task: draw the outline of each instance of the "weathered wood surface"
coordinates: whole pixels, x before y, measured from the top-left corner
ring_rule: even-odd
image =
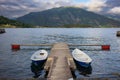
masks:
[[[51,52],[49,56],[49,58],[53,58],[53,62],[50,68],[47,79],[50,80],[68,80],[73,78],[72,75],[70,68],[70,66],[74,68],[76,68],[74,62],[72,64],[72,60],[73,60],[71,55],[70,52],[70,51],[67,44],[63,43],[57,43],[55,44],[54,44],[51,50]]]

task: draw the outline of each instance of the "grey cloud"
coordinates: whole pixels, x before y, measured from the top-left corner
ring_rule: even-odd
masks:
[[[107,3],[108,7],[113,7],[111,8],[115,7],[120,6],[120,0],[107,0],[106,5]]]
[[[2,15],[10,18],[15,17],[17,17],[22,16],[31,12],[36,12],[51,8],[56,7],[65,6],[66,5],[67,6],[71,4],[69,0],[68,1],[60,0],[52,0],[54,1],[47,0],[49,1],[43,0],[8,0],[10,1],[6,0],[0,0],[0,15]]]
[[[10,18],[22,16],[31,12],[36,12],[48,9],[55,7],[66,6],[75,6],[76,4],[71,2],[74,0],[0,0],[0,15],[2,15]],[[107,6],[108,7],[103,7],[103,12],[104,14],[106,10],[106,12],[108,11],[112,8],[116,6],[120,6],[120,0],[107,0],[106,4]]]
[[[37,6],[30,0],[26,1],[28,0],[11,0],[7,1],[9,0],[3,0],[5,1],[0,1],[0,15],[2,15],[10,18],[15,17],[22,16],[34,10],[35,9],[37,9],[35,8],[39,6]]]
[[[103,12],[100,13],[106,14],[110,14],[110,13],[111,9],[115,8],[116,7],[120,7],[120,0],[107,0],[106,3],[107,6],[103,8]],[[111,13],[111,14],[115,14],[113,13]]]
[[[110,14],[110,10],[113,8],[120,6],[120,0],[106,0],[105,4],[107,5],[101,9],[103,10],[98,13],[99,14]],[[112,12],[111,14],[113,14]]]

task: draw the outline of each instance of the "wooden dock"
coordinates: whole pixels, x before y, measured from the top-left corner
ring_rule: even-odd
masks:
[[[109,74],[105,77],[101,78],[103,77],[98,77],[101,75],[99,75],[95,77],[94,75],[90,77],[81,77],[74,79],[76,78],[72,78],[76,76],[73,76],[71,71],[75,71],[76,70],[76,66],[75,64],[72,56],[69,49],[68,44],[64,43],[56,43],[54,44],[53,44],[50,54],[45,64],[44,69],[48,72],[47,79],[48,80],[113,80],[111,79],[118,80],[119,78],[119,76],[117,75],[111,75],[113,74],[109,75]]]
[[[73,77],[71,71],[72,70],[76,69],[76,67],[72,57],[70,53],[68,45],[64,43],[57,43],[53,44],[53,46],[51,50],[51,52],[48,58],[44,67],[45,70],[49,71],[48,74],[47,79],[50,80],[73,80]]]

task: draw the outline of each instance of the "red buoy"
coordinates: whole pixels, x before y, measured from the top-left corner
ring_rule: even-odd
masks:
[[[110,50],[110,45],[103,45],[101,46],[102,50]]]
[[[12,50],[20,50],[20,45],[16,44],[12,44],[12,46],[11,44]]]

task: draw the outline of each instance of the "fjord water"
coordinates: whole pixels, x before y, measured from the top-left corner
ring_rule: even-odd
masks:
[[[31,62],[30,58],[33,53],[37,50],[41,48],[41,46],[36,46],[26,47],[22,46],[21,49],[22,50],[16,51],[17,52],[11,50],[11,44],[15,43],[20,44],[50,44],[58,42],[64,42],[70,44],[110,44],[111,46],[111,50],[109,51],[103,51],[102,52],[101,47],[91,46],[90,47],[86,46],[78,46],[74,47],[70,46],[72,51],[73,48],[78,48],[82,50],[87,54],[93,59],[91,66],[92,66],[92,74],[103,74],[120,73],[120,37],[116,37],[116,31],[120,30],[120,28],[16,28],[6,28],[6,33],[2,34],[0,34],[0,77],[17,78],[30,78],[34,75],[33,74],[30,69]],[[50,52],[49,49],[48,52]]]

